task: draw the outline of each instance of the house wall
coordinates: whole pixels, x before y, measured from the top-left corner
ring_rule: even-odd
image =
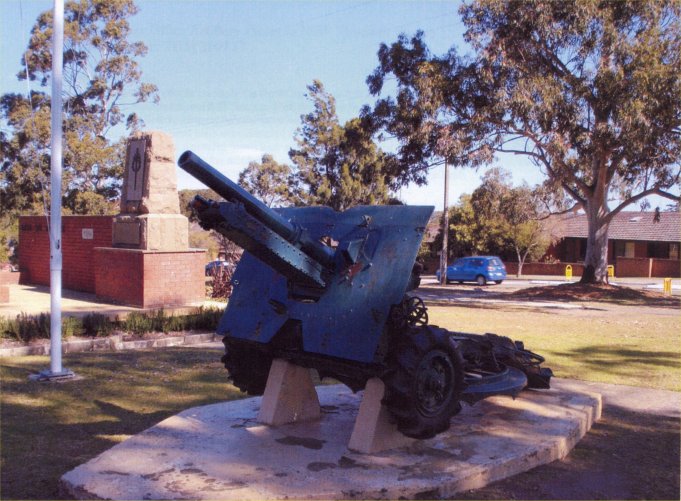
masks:
[[[112,228],[113,216],[62,216],[62,253],[63,259],[62,284],[64,288],[88,292],[95,292],[95,276],[94,247],[112,246]],[[20,284],[50,285],[50,247],[47,221],[44,216],[21,216],[19,224],[19,252]]]
[[[566,268],[568,265],[572,266],[572,277],[579,277],[583,274],[584,267],[582,263],[576,263],[560,262],[556,263],[534,262],[527,262],[523,265],[522,272],[523,275],[542,275],[565,276]],[[504,262],[508,275],[517,275],[518,266],[518,262]]]
[[[619,257],[615,265],[615,275],[619,277],[649,277],[664,278],[666,277],[677,278],[681,277],[681,261],[677,260],[648,258],[625,258]]]

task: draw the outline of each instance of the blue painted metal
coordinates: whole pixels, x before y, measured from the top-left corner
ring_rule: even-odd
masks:
[[[375,361],[380,340],[384,333],[391,307],[401,302],[407,290],[419,246],[433,207],[429,206],[360,206],[338,213],[327,207],[269,209],[189,151],[180,157],[179,165],[212,188],[228,201],[215,206],[220,215],[214,218],[214,228],[246,249],[233,277],[234,290],[217,332],[234,338],[261,343],[270,343],[288,321],[300,323],[303,352],[342,358],[349,361],[368,363]],[[322,241],[336,242],[335,247],[324,245]]]
[[[306,229],[313,238],[329,237],[338,242],[337,268],[333,272],[323,293],[318,299],[296,297],[295,285],[283,275],[264,264],[250,252],[244,254],[233,278],[238,282],[218,329],[218,333],[267,344],[288,319],[301,321],[303,337],[303,348],[306,352],[339,357],[360,362],[372,362],[391,307],[400,303],[405,293],[424,229],[432,211],[433,207],[381,206],[359,206],[340,213],[325,207],[282,209],[278,212]],[[355,261],[342,256],[349,246]]]

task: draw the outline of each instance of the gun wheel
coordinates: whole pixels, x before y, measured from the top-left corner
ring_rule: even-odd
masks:
[[[235,342],[226,336],[223,340],[225,347],[225,354],[221,359],[229,373],[229,376],[235,386],[240,390],[250,395],[258,396],[263,394],[265,389],[272,361],[272,357],[262,351],[241,343]]]
[[[461,406],[459,401],[464,382],[463,359],[455,342],[451,339],[448,331],[434,326],[423,326],[409,330],[402,336],[391,357],[389,370],[383,379],[386,388],[383,402],[397,422],[398,429],[407,436],[420,439],[430,438],[449,429],[451,417],[460,412]]]

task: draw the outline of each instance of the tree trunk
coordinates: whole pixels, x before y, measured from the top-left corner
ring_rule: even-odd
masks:
[[[606,201],[604,200],[589,200],[585,207],[588,224],[588,232],[587,247],[584,262],[584,271],[581,278],[580,283],[585,284],[596,284],[607,283],[608,247],[608,236],[609,222]]]
[[[522,269],[524,262],[524,257],[522,257],[518,248],[516,248],[516,250],[518,261],[518,266],[517,270],[516,277],[520,277],[522,274]]]

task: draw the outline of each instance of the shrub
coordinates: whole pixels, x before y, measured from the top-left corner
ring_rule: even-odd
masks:
[[[95,313],[89,314],[82,319],[74,317],[63,317],[62,322],[62,336],[66,338],[74,336],[88,336],[93,337],[110,335],[113,331],[119,329],[139,336],[151,332],[173,332],[191,330],[215,330],[223,313],[222,309],[215,307],[204,308],[200,307],[189,314],[178,316],[167,316],[163,309],[150,313],[131,312],[124,321],[110,320],[107,316]],[[14,339],[26,343],[36,339],[50,339],[50,315],[43,313],[35,316],[22,313],[15,319],[0,317],[0,338]]]
[[[132,312],[123,320],[122,330],[130,332],[139,335],[152,331],[153,323],[153,319],[144,313]]]
[[[82,321],[85,335],[93,337],[101,336],[104,337],[110,335],[114,330],[116,323],[112,321],[105,315],[96,313],[92,313],[85,316]]]
[[[74,317],[64,317],[62,320],[62,338],[68,338],[74,336],[82,336],[85,332],[83,322],[80,318]]]

